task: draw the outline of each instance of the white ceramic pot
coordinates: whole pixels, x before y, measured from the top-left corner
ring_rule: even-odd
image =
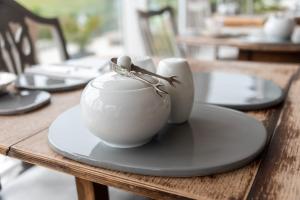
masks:
[[[156,73],[165,76],[177,76],[177,78],[181,83],[179,84],[175,83],[175,87],[173,87],[168,84],[165,86],[171,97],[171,112],[169,120],[170,123],[182,123],[188,120],[193,106],[194,98],[194,86],[192,73],[188,63],[186,59],[180,58],[170,58],[160,61],[160,62]]]
[[[264,26],[264,31],[265,35],[271,39],[278,40],[286,40],[290,38],[292,33],[295,26],[295,22],[293,19],[286,17],[280,16],[271,16],[266,22]]]
[[[153,73],[157,72],[156,71],[156,68],[152,58],[147,56],[145,57],[134,57],[132,61],[133,63],[134,64]]]
[[[159,96],[151,86],[137,80],[124,76],[122,76],[114,72],[110,72],[93,80],[86,86],[81,96],[81,112],[83,121],[92,134],[97,136],[106,144],[113,147],[126,148],[139,146],[148,142],[167,122],[170,112],[170,99],[169,95],[165,95]]]

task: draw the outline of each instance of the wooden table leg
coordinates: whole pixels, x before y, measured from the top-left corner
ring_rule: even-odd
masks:
[[[238,60],[247,61],[253,60],[251,58],[251,51],[250,51],[239,49],[238,56]]]
[[[91,181],[86,180],[76,177],[76,185],[78,197],[78,200],[109,200],[108,188],[107,186],[91,182]]]
[[[251,61],[266,62],[285,63],[300,63],[300,52],[285,52],[275,51],[273,52],[269,51],[265,51],[249,50],[239,49],[239,54],[238,59],[244,61]]]

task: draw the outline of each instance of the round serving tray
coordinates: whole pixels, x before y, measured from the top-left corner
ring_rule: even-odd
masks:
[[[87,84],[88,80],[84,80],[72,78],[51,77],[51,76],[32,74],[23,74],[18,76],[17,80],[15,82],[15,86],[18,88],[22,89],[39,90],[43,90],[51,92],[67,91],[84,87]]]
[[[50,146],[57,152],[71,159],[88,164],[105,168],[146,175],[180,177],[199,176],[213,174],[235,169],[240,167],[250,162],[261,152],[265,145],[267,140],[267,136],[266,131],[262,123],[251,117],[240,112],[225,108],[204,104],[194,104],[193,110],[190,118],[188,122],[180,125],[166,125],[151,142],[140,147],[124,149],[120,148],[114,148],[107,146],[98,138],[89,132],[87,128],[83,125],[80,114],[80,106],[75,107],[63,113],[54,121],[50,127],[48,137]]]
[[[0,95],[0,115],[10,115],[23,113],[27,112],[32,111],[45,105],[49,103],[50,101],[50,97],[51,97],[49,93],[44,91],[32,91],[25,90],[17,92],[14,93],[6,92]]]
[[[263,79],[253,76],[238,74],[219,72],[198,73],[193,74],[195,86],[195,102],[206,103],[222,106],[245,111],[262,109],[266,108],[271,107],[280,103],[284,100],[285,95],[282,89],[273,82],[272,81]]]
[[[266,44],[271,45],[273,44],[275,45],[282,44],[293,44],[293,43],[289,38],[285,39],[276,38],[264,35],[263,33],[259,33],[257,34],[247,35],[247,36],[239,38],[239,40],[240,40],[247,43]]]

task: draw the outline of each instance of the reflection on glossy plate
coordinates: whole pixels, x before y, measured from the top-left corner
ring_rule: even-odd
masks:
[[[17,78],[16,83],[16,88],[29,89],[44,90],[53,92],[58,91],[63,91],[75,89],[80,88],[86,85],[88,81],[88,80],[77,79],[75,78],[54,77],[53,77],[45,75],[31,74],[22,74]]]
[[[284,98],[284,93],[282,89],[273,82],[269,80],[262,79],[258,77],[240,74],[220,72],[211,72],[209,73],[194,73],[195,91],[195,101],[202,103],[207,103],[231,108],[241,110],[254,110],[266,108],[273,106],[281,102]]]
[[[0,115],[8,115],[19,114],[31,111],[41,107],[49,103],[50,101],[50,95],[48,92],[42,91],[35,91],[21,90],[23,91],[15,92],[7,92],[3,94],[1,94],[0,99]]]

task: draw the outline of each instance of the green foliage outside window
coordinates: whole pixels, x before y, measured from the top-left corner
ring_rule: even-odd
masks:
[[[253,2],[253,8],[254,13],[260,14],[270,12],[274,12],[279,11],[284,9],[280,4],[280,0],[273,0],[269,1],[261,0],[252,0]],[[234,0],[239,3],[241,8],[242,13],[245,13],[247,10],[247,0]],[[218,3],[222,2],[226,2],[226,0],[215,0],[210,0],[211,3],[213,8],[215,8]],[[235,1],[233,0],[227,0],[228,1]]]
[[[74,16],[67,16],[63,18],[61,20],[65,30],[66,37],[71,41],[76,42],[79,46],[81,52],[85,50],[85,48],[96,29],[100,26],[101,22],[99,17],[93,15],[91,16],[87,16],[83,15],[78,17]],[[80,19],[80,18],[85,18],[81,20]]]
[[[263,0],[253,0],[254,12],[254,13],[261,14],[261,13],[274,12],[279,11],[284,9],[280,4],[280,0],[273,0],[269,1]],[[149,5],[151,9],[158,9],[167,5],[169,5],[176,9],[177,9],[178,0],[149,0]],[[245,13],[247,10],[247,0],[235,0],[240,4],[242,13]],[[218,3],[229,1],[235,1],[233,0],[209,0],[211,4],[213,11],[215,11],[215,9]]]
[[[98,33],[106,32],[112,30],[118,29],[118,15],[117,8],[119,0],[69,0],[65,1],[59,0],[18,0],[19,4],[20,3],[33,12],[41,16],[46,17],[58,17],[62,26],[64,34],[66,35],[67,41],[77,43],[82,51],[88,43],[92,36]],[[42,26],[39,30],[39,38],[48,38],[52,36],[49,29]]]

